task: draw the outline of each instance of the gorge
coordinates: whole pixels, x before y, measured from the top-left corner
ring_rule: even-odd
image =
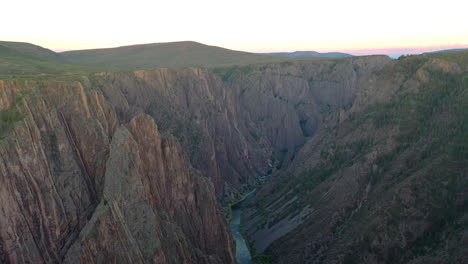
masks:
[[[127,56],[138,54],[139,47],[120,49],[72,52],[61,54],[39,48],[32,54],[21,45],[0,45],[0,263],[236,263],[236,249],[247,253],[238,236],[240,232],[251,246],[253,263],[462,263],[468,254],[468,183],[467,179],[468,149],[468,51],[402,57],[396,61],[384,56],[333,58],[294,58],[238,53],[190,42],[164,46],[158,45],[141,47],[141,52],[152,49],[151,54],[166,54],[168,47],[178,53],[198,50],[199,54],[215,54],[206,62],[195,56],[194,62],[181,60],[164,62],[162,58],[144,60]],[[243,211],[234,210],[231,226],[222,212],[256,186],[256,195],[242,203]]]

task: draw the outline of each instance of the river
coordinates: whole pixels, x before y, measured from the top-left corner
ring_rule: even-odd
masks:
[[[239,264],[252,264],[252,258],[246,241],[240,232],[240,228],[242,205],[243,202],[253,197],[255,193],[255,190],[250,193],[241,201],[235,204],[231,207],[232,211],[232,219],[230,223],[231,232],[236,242],[236,259]]]

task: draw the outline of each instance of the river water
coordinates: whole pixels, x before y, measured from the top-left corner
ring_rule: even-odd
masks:
[[[236,258],[238,263],[241,264],[251,264],[252,262],[250,253],[246,242],[240,232],[240,220],[241,208],[239,207],[235,207],[237,208],[232,208],[232,220],[230,224],[231,231],[234,239],[235,239],[236,243]]]
[[[232,219],[230,223],[231,232],[236,242],[236,259],[239,264],[252,264],[252,258],[246,241],[240,232],[240,228],[242,204],[245,201],[253,197],[255,193],[255,190],[249,194],[241,201],[231,207],[232,211]]]

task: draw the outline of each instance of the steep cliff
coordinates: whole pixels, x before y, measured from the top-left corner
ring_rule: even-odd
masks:
[[[233,263],[232,242],[226,222],[218,209],[212,183],[191,167],[190,163],[174,138],[160,136],[153,120],[147,116],[137,116],[126,126],[119,122],[114,108],[86,77],[75,80],[30,80],[20,81],[16,80],[0,81],[0,131],[2,139],[0,143],[0,207],[0,260],[5,263],[56,263],[81,261],[100,262],[113,259],[117,262],[200,263]]]
[[[181,152],[179,145],[172,137],[161,137],[152,118],[143,114],[134,118],[127,127],[121,126],[114,135],[107,165],[102,203],[99,204],[90,220],[81,232],[79,238],[69,251],[65,262],[74,263],[99,263],[102,259],[111,262],[145,263],[150,261],[156,263],[234,263],[231,238],[224,218],[218,210],[212,183],[207,179],[191,168],[189,161]]]
[[[91,78],[92,85],[101,90],[116,109],[120,120],[126,122],[138,113],[147,113],[155,119],[161,131],[168,132],[176,136],[190,156],[193,165],[214,181],[218,196],[228,200],[232,198],[230,190],[239,189],[253,182],[257,176],[267,174],[277,167],[286,166],[308,137],[312,136],[320,125],[323,117],[333,111],[350,106],[358,89],[371,72],[381,69],[390,59],[384,56],[323,60],[319,59],[296,62],[227,67],[208,70],[191,68],[183,69],[166,69],[98,74]]]
[[[313,137],[306,142],[287,169],[278,173],[260,190],[243,217],[245,221],[244,228],[259,253],[264,252],[268,255],[259,255],[258,259],[273,259],[273,263],[464,263],[468,254],[467,208],[468,120],[467,90],[468,86],[468,52],[446,55],[405,57],[387,64],[384,69],[371,75],[358,93],[352,107],[338,111],[329,115]]]
[[[385,56],[370,56],[342,59],[320,59],[253,66],[234,67],[214,70],[229,86],[237,97],[237,110],[243,122],[243,132],[256,144],[269,146],[272,152],[272,164],[276,168],[286,167],[293,158],[298,149],[306,142],[307,138],[312,137],[320,126],[324,117],[332,112],[350,107],[358,91],[372,72],[382,69],[391,60]]]
[[[2,116],[2,139],[0,143],[1,162],[0,211],[0,249],[2,261],[11,262],[59,262],[84,225],[102,196],[105,165],[109,150],[110,137],[115,129],[117,121],[111,106],[105,102],[104,97],[95,91],[87,92],[80,82],[0,81]],[[16,119],[9,118],[11,112],[17,112]],[[3,126],[8,119],[11,127]]]
[[[173,134],[181,143],[190,156],[193,165],[212,179],[219,193],[222,193],[225,182],[237,187],[253,179],[263,168],[268,155],[248,143],[239,126],[240,121],[235,108],[236,103],[231,91],[213,74],[206,70],[198,69],[161,69],[120,73],[107,73],[96,76],[92,80],[95,86],[100,88],[109,100],[115,107],[120,119],[125,121],[130,119],[138,113],[146,113],[152,116],[157,122],[161,131]]]
[[[131,263],[234,263],[233,244],[224,216],[219,211],[217,201],[231,201],[265,175],[274,175],[258,192],[243,215],[245,230],[257,251],[259,261],[271,259],[275,263],[454,263],[467,261],[467,172],[468,52],[405,57],[393,62],[386,56],[296,60],[284,62],[205,69],[195,68],[143,70],[89,74],[94,69],[64,64],[51,52],[29,45],[13,48],[9,45],[0,47],[2,63],[0,89],[0,262],[5,263],[97,263],[108,262]]]

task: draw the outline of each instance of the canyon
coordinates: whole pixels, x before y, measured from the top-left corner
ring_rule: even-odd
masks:
[[[57,57],[37,48],[43,54],[35,65],[47,65],[47,69],[66,69],[71,72],[42,72],[33,67],[29,73],[8,72],[0,82],[0,180],[0,261],[6,263],[235,263],[236,247],[226,218],[230,206],[256,187],[257,191],[253,198],[243,203],[239,229],[249,243],[254,263],[450,263],[467,260],[467,123],[468,55],[466,51],[405,57],[395,60],[382,56],[298,59],[240,55],[231,63],[227,60],[209,61],[204,67],[176,64],[163,68],[136,60],[124,65],[117,59],[106,69],[107,51],[81,51]],[[24,49],[8,50],[9,65],[25,63]],[[185,49],[194,43],[179,43],[175,50]],[[110,51],[113,57],[119,49]],[[104,61],[89,61],[93,57]]]

